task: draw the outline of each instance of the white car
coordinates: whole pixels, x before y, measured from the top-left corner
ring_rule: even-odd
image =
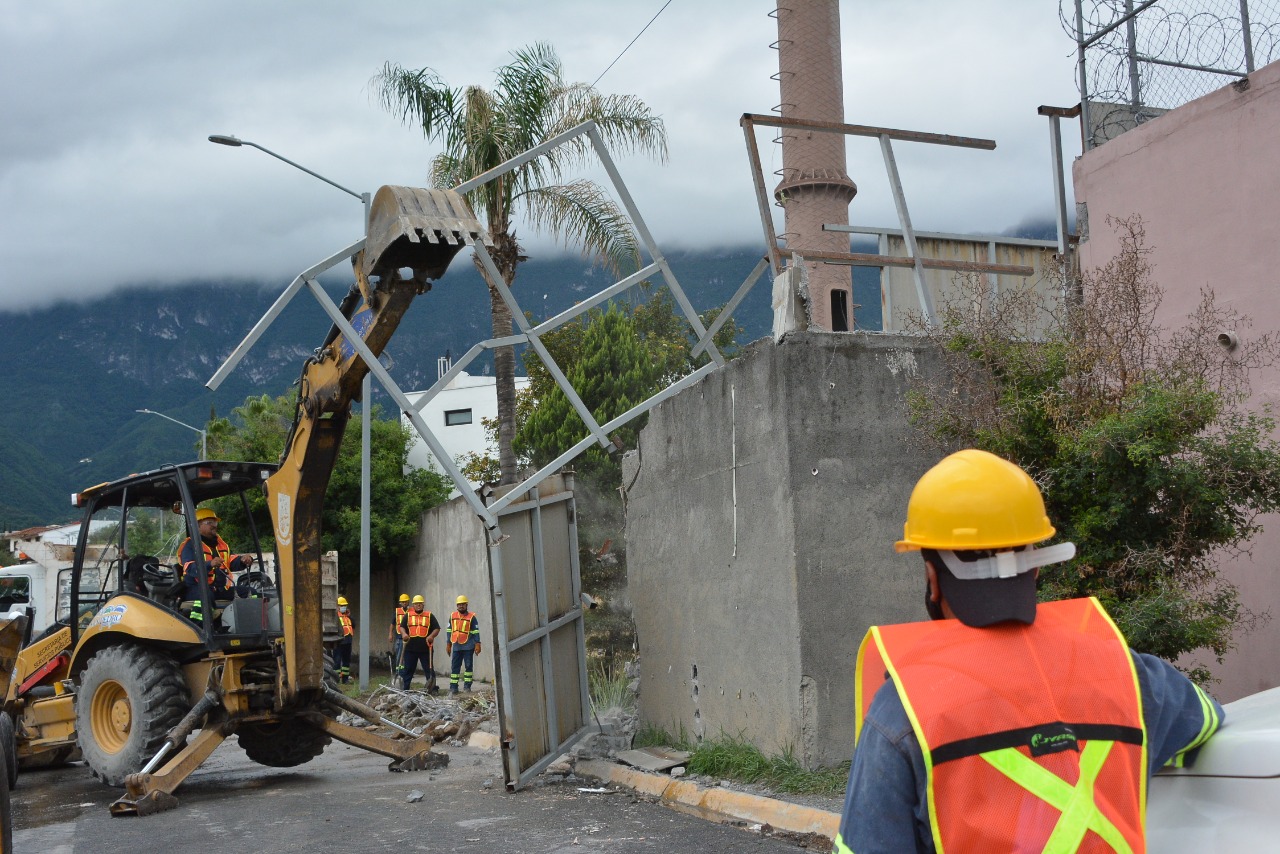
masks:
[[[1226,717],[1223,727],[1204,745],[1191,768],[1165,769],[1150,781],[1147,821],[1148,850],[1153,854],[1164,852],[1247,852],[1280,851],[1280,688],[1274,688],[1225,705]]]

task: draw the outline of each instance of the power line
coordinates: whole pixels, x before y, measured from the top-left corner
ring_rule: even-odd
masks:
[[[673,0],[667,0],[654,16],[608,66],[602,72],[591,85],[593,88],[622,57],[629,49],[643,34],[670,4]]]

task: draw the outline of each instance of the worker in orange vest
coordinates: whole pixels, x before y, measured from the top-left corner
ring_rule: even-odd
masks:
[[[398,599],[394,620],[389,629],[388,642],[393,644],[390,663],[393,679],[403,671],[403,648],[404,638],[401,627],[405,613],[410,607],[410,598],[407,594],[401,593]]]
[[[350,667],[354,636],[354,628],[348,602],[345,597],[339,596],[337,600],[337,610],[342,632],[341,636],[334,646],[333,657],[336,670],[340,684],[346,684],[350,682]]]
[[[1094,597],[1036,604],[1037,568],[1072,559],[1074,544],[1034,546],[1055,536],[1038,486],[1020,467],[984,451],[964,450],[947,457],[921,477],[911,496],[899,552],[922,551],[929,622],[871,627],[858,653],[855,691],[855,750],[835,852],[1044,851],[1145,851],[1145,807],[1148,776],[1167,764],[1181,765],[1221,725],[1223,709],[1166,661],[1131,651],[1106,611]]]
[[[464,594],[456,598],[456,609],[450,617],[450,632],[447,642],[447,652],[451,657],[450,694],[458,694],[460,685],[463,691],[470,692],[472,687],[473,673],[473,655],[481,651],[481,644],[479,638],[479,625],[474,613],[469,610],[469,600]]]
[[[440,626],[435,616],[429,611],[425,610],[425,598],[416,594],[412,599],[411,607],[406,611],[401,624],[405,641],[403,653],[404,665],[402,676],[403,687],[408,691],[420,661],[425,676],[428,693],[435,693],[437,689],[431,661],[431,650],[434,640],[439,633]]]

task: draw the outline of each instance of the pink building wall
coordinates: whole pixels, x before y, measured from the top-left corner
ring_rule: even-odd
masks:
[[[1076,201],[1087,206],[1088,238],[1079,245],[1082,270],[1095,269],[1117,254],[1119,244],[1105,217],[1140,215],[1144,222],[1156,280],[1166,292],[1158,316],[1162,325],[1176,325],[1198,304],[1201,287],[1212,286],[1221,304],[1230,306],[1252,319],[1252,329],[1237,331],[1241,340],[1280,328],[1280,122],[1280,65],[1279,61],[1256,71],[1244,83],[1229,85],[1132,130],[1081,156],[1072,167]],[[1214,692],[1224,702],[1280,684],[1280,516],[1263,519],[1264,531],[1251,543],[1253,558],[1223,559],[1222,568],[1241,590],[1243,602],[1255,612],[1270,611],[1271,621],[1260,629],[1237,639],[1238,649],[1220,665],[1206,661],[1221,680]],[[1280,366],[1253,377],[1254,401],[1280,411]]]

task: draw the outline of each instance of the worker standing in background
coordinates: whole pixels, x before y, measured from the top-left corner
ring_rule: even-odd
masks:
[[[354,629],[349,607],[345,597],[339,596],[337,600],[338,617],[341,624],[342,637],[335,643],[333,650],[334,663],[340,684],[346,684],[350,682],[350,667],[354,635]]]
[[[391,672],[392,680],[403,671],[403,652],[404,638],[402,631],[401,624],[410,603],[410,597],[402,592],[399,596],[394,620],[389,629],[388,643],[393,643],[392,650]]]
[[[1020,467],[984,451],[966,450],[948,456],[921,478],[911,494],[903,536],[896,551],[922,551],[929,622],[872,627],[861,645],[856,666],[855,750],[835,852],[1036,851],[1145,851],[1145,808],[1148,777],[1166,764],[1183,765],[1188,752],[1204,743],[1222,722],[1223,708],[1168,663],[1130,650],[1108,614],[1094,597],[1036,604],[1037,568],[1072,559],[1076,547],[1069,542],[1037,549],[1034,544],[1055,536],[1038,486]]]
[[[450,625],[451,630],[447,642],[447,651],[451,657],[450,694],[458,694],[460,683],[463,691],[470,692],[472,688],[473,670],[473,655],[481,651],[478,622],[473,612],[470,612],[468,598],[464,595],[459,595],[456,601],[456,609],[451,616]]]
[[[402,622],[405,638],[403,653],[404,666],[402,676],[403,689],[409,689],[420,661],[426,678],[428,693],[435,693],[434,676],[431,670],[430,659],[431,645],[440,630],[439,622],[430,611],[425,610],[425,598],[421,595],[414,595],[410,609],[406,611]]]

